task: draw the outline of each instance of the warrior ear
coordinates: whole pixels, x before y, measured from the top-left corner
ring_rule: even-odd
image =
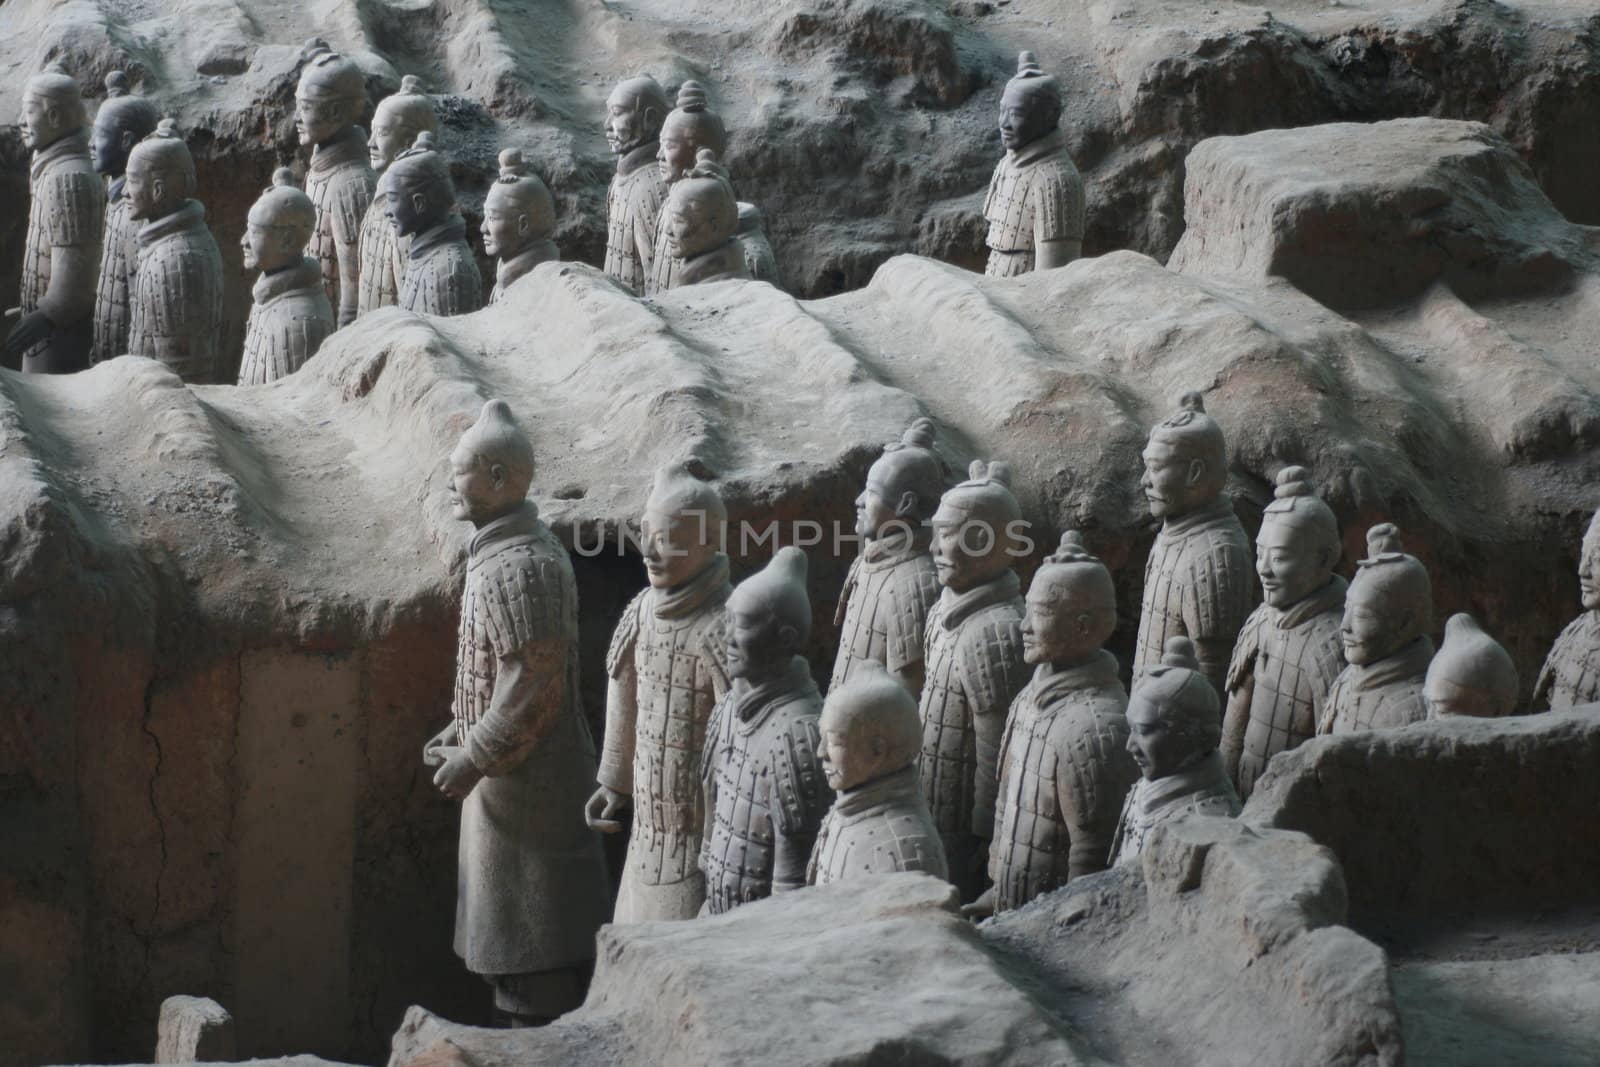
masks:
[[[1197,485],[1206,474],[1206,465],[1204,459],[1195,458],[1190,461],[1186,484],[1190,487]]]
[[[119,135],[118,141],[121,151],[125,154],[130,152],[137,139],[133,131],[128,129],[123,129]]]
[[[780,647],[791,649],[798,649],[800,642],[799,630],[790,625],[782,625],[778,633],[778,640]]]
[[[912,491],[908,490],[902,493],[896,504],[895,511],[896,516],[901,518],[915,514],[918,501],[917,494]]]
[[[516,229],[519,236],[526,236],[531,232],[532,222],[530,215],[525,212],[521,212],[517,217]]]
[[[507,472],[503,464],[495,462],[490,464],[489,469],[489,474],[491,483],[494,489],[498,490],[502,489],[506,486],[508,479]]]

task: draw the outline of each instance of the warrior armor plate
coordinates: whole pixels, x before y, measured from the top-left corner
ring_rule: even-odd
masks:
[[[139,258],[130,326],[129,352],[161,361],[187,382],[207,382],[216,372],[223,328],[223,265],[219,250],[205,222],[204,207],[196,200],[186,200],[175,212],[143,226],[138,234]]]
[[[559,250],[552,240],[538,240],[510,260],[503,260],[497,265],[496,282],[490,293],[489,303],[494,304],[501,300],[507,288],[541,263],[560,260]]]
[[[1196,814],[1232,817],[1239,815],[1242,804],[1227,775],[1220,752],[1214,750],[1195,764],[1173,775],[1153,780],[1140,778],[1128,793],[1118,825],[1110,861],[1112,865],[1136,862],[1152,831],[1158,826],[1187,814]]]
[[[807,870],[807,884],[818,885],[864,875],[902,871],[921,871],[943,879],[949,876],[944,848],[920,791],[917,767],[913,765],[840,795],[823,820]]]
[[[411,242],[398,236],[386,214],[383,200],[375,196],[361,223],[359,245],[359,286],[357,304],[358,315],[383,307],[394,306],[398,303],[399,286],[405,272],[405,256]]]
[[[335,329],[333,313],[321,284],[320,265],[310,257],[303,257],[300,264],[258,279],[253,289],[254,302],[249,314],[238,385],[265,384],[293,373],[318,350],[321,344]]]
[[[356,313],[360,281],[360,246],[362,226],[374,197],[377,178],[370,164],[365,131],[352,126],[328,142],[315,148],[305,180],[305,191],[316,209],[316,224],[305,253],[320,262],[326,294],[340,322],[349,321]]]
[[[1126,720],[1127,695],[1117,677],[1117,662],[1110,653],[1102,652],[1088,665],[1043,677],[1038,673],[1014,702],[1001,746],[1000,777],[989,871],[994,884],[996,911],[1010,910],[1067,883],[1071,878],[1103,869],[1113,840],[1122,803],[1140,773],[1126,748],[1129,732]]]
[[[1347,665],[1337,677],[1327,696],[1325,712],[1317,732],[1324,734],[1395,728],[1426,720],[1427,712],[1423,691],[1427,668],[1434,651],[1431,638],[1419,637],[1404,648],[1379,662],[1365,666]]]
[[[127,353],[131,318],[131,300],[138,259],[137,234],[141,224],[131,217],[131,203],[123,193],[123,177],[112,182],[106,209],[100,266],[94,309],[93,340],[90,356],[91,365]]]
[[[25,369],[33,360],[49,364],[48,370],[80,369],[86,359],[93,332],[91,319],[97,285],[94,274],[100,258],[105,209],[105,185],[90,163],[87,132],[80,130],[64,136],[33,155],[30,169],[28,221],[19,287],[20,306],[24,314],[42,309],[56,328],[55,336],[37,342],[22,354]],[[70,256],[61,260],[71,275],[56,277],[56,262],[64,250]]]
[[[764,281],[779,289],[783,288],[781,274],[771,245],[765,230],[761,212],[752,203],[738,202],[738,229],[736,235],[742,247],[749,277],[758,281]]]
[[[982,212],[988,224],[986,243],[991,252],[985,273],[992,276],[1013,276],[1034,270],[1037,242],[1059,240],[1081,241],[1084,235],[1085,197],[1082,179],[1068,153],[1064,133],[1058,129],[1013,153],[1009,153],[996,164]]]
[[[657,228],[668,188],[655,162],[659,142],[652,140],[625,153],[618,162],[617,171],[609,186],[607,204],[607,245],[604,266],[605,273],[637,294],[643,292],[650,270],[657,237]]]
[[[482,307],[482,280],[478,267],[464,236],[465,225],[460,216],[452,216],[447,222],[415,236],[410,248],[399,297],[399,307],[409,311],[440,316],[453,316],[473,312]]]
[[[1225,692],[1226,674],[1238,633],[1252,607],[1255,577],[1251,547],[1226,495],[1215,502],[1180,518],[1167,520],[1159,532],[1147,561],[1134,666],[1135,677],[1160,664],[1167,639],[1185,635],[1194,642],[1202,673],[1210,679],[1220,698]]]
[[[1535,687],[1531,706],[1531,710],[1562,710],[1600,700],[1600,612],[1587,611],[1562,630],[1542,668]]]
[[[842,592],[836,621],[840,626],[840,639],[829,690],[842,686],[858,663],[872,659],[893,673],[924,662],[923,644],[929,610],[938,597],[940,589],[934,564],[923,539],[910,550],[871,562],[863,552],[852,564]]]

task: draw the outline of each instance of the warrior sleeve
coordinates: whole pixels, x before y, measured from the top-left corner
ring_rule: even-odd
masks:
[[[1027,669],[1023,660],[1019,618],[1015,611],[987,612],[981,621],[975,619],[964,627],[958,652],[963,687],[973,714],[976,751],[976,762],[971,833],[986,841],[992,837],[995,818],[994,810],[998,789],[998,755],[1008,710],[1027,680]]]
[[[818,831],[810,854],[805,864],[804,877],[804,885],[816,885],[818,876],[818,857],[826,846],[829,833],[831,818],[831,811],[824,817]]]
[[[453,269],[445,270],[432,269],[424,281],[432,290],[427,300],[428,308],[435,309],[433,313],[443,316],[458,316],[478,310],[482,304],[481,278],[474,263],[469,260],[450,263]]]
[[[1569,636],[1576,624],[1569,624],[1557,638],[1542,666],[1536,681],[1528,708],[1530,713],[1542,711],[1550,709],[1550,700],[1559,663],[1568,653],[1566,648]]]
[[[993,838],[998,837],[1000,828],[1004,825],[1009,784],[1009,755],[1016,719],[1015,700],[1007,717],[997,757],[997,794],[994,809]],[[990,849],[987,870],[991,883],[998,882],[998,865],[1000,849]]]
[[[939,593],[936,572],[926,567],[901,566],[893,586],[895,601],[887,621],[886,665],[890,672],[904,676],[910,674],[920,677],[925,655],[925,636],[929,609]]]
[[[731,679],[727,664],[726,614],[723,610],[712,611],[708,625],[699,633],[698,641],[699,659],[716,700],[720,700],[731,688]]]
[[[52,272],[46,290],[37,305],[55,325],[69,325],[92,315],[96,290],[104,222],[105,192],[101,180],[93,174],[75,170],[52,175],[42,195],[47,196],[50,207],[46,213]]]
[[[1232,653],[1223,694],[1225,709],[1220,748],[1229,780],[1236,780],[1253,696],[1255,664],[1259,654],[1260,629],[1264,625],[1266,606],[1262,605],[1252,613],[1241,632]]]
[[[717,805],[717,776],[715,772],[716,753],[723,726],[723,718],[728,712],[728,700],[724,698],[716,701],[709,714],[700,759],[700,774],[703,797],[703,814],[701,840],[697,865],[703,873],[707,873],[709,852],[714,833]]]
[[[341,183],[336,197],[331,221],[339,275],[339,305],[336,309],[339,326],[348,325],[357,316],[360,282],[360,238],[361,228],[374,193],[376,178],[370,171],[363,171]]]
[[[1034,238],[1036,242],[1062,240],[1081,241],[1084,233],[1085,198],[1082,180],[1074,166],[1057,164],[1040,167],[1031,191],[1034,198]]]
[[[659,180],[644,179],[636,182],[633,191],[634,202],[632,215],[634,226],[633,236],[642,273],[641,279],[649,279],[652,275],[657,233],[664,202],[663,185]],[[641,292],[645,286],[641,280]]]
[[[1329,690],[1323,711],[1316,728],[1316,735],[1320,736],[1333,733],[1347,677],[1346,672],[1341,672]]]
[[[782,736],[780,750],[773,753],[772,765],[776,776],[777,798],[774,814],[775,833],[772,886],[774,893],[798,888],[805,884],[806,864],[815,844],[819,827],[833,800],[833,793],[827,786],[818,755],[821,743],[817,716],[808,715],[798,719]]]
[[[640,612],[648,590],[637,595],[625,609],[615,630],[606,659],[608,682],[605,731],[597,777],[598,783],[617,793],[631,796],[633,792],[632,776],[637,706],[637,683],[634,664],[634,650],[637,639]]]
[[[495,678],[489,709],[470,729],[465,743],[473,763],[488,776],[499,776],[514,770],[558,725],[569,700],[567,662],[571,647],[570,634],[562,624],[564,614],[575,614],[575,592],[553,564],[537,562],[529,566],[505,566],[489,571],[483,600],[484,620],[496,661]]]
[[[37,305],[56,326],[68,326],[93,314],[100,247],[96,244],[52,245],[50,250],[51,270],[49,284]]]
[[[1105,869],[1114,843],[1122,805],[1138,776],[1137,766],[1126,750],[1127,733],[1126,720],[1113,715],[1088,715],[1083,725],[1069,737],[1068,751],[1058,753],[1056,788],[1070,836],[1068,880]]]
[[[1250,584],[1246,577],[1249,566],[1246,549],[1230,539],[1213,544],[1191,561],[1182,601],[1183,625],[1194,644],[1201,671],[1210,679],[1220,697],[1227,692],[1226,681],[1233,648],[1242,625],[1250,610]]]

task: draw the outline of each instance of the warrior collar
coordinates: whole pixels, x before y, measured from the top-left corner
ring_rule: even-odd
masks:
[[[496,283],[503,290],[541,263],[557,259],[559,254],[554,242],[548,239],[543,239],[534,242],[517,255],[509,259],[502,259],[497,266]]]
[[[1374,663],[1363,666],[1351,664],[1348,669],[1352,672],[1352,680],[1355,690],[1360,692],[1368,691],[1401,681],[1423,677],[1434,654],[1434,646],[1429,636],[1423,635],[1390,655]]]
[[[911,528],[909,534],[903,529],[898,529],[890,536],[866,541],[861,554],[862,568],[868,571],[886,569],[927,553],[931,540],[932,530],[925,526]]]
[[[690,580],[673,589],[652,591],[653,613],[658,619],[676,619],[692,614],[708,601],[725,599],[731,590],[729,579],[729,559],[724,553],[717,552],[709,564]]]
[[[920,795],[918,764],[913,763],[899,770],[866,783],[853,790],[838,793],[833,810],[838,816],[846,818],[867,814],[891,802],[913,803]]]
[[[1100,649],[1086,662],[1070,668],[1058,669],[1048,663],[1038,666],[1028,687],[1032,699],[1036,705],[1043,707],[1076,690],[1107,686],[1117,682],[1118,664],[1116,657],[1106,649]]]
[[[1201,531],[1206,527],[1221,523],[1236,522],[1231,499],[1226,493],[1219,493],[1214,499],[1182,515],[1166,519],[1158,536],[1163,539],[1178,539]]]
[[[451,214],[446,220],[438,225],[417,234],[413,237],[408,256],[411,261],[420,261],[438,249],[447,245],[465,241],[465,221],[459,214]]]
[[[811,676],[808,663],[803,657],[796,655],[779,675],[758,685],[752,685],[744,679],[734,679],[731,695],[731,707],[741,731],[747,733],[757,728],[774,707],[796,700],[817,699],[821,697]]]
[[[746,276],[742,246],[736,237],[730,237],[725,243],[698,256],[680,261],[676,282],[677,287],[704,282]]]
[[[37,180],[41,174],[48,166],[61,160],[75,156],[88,156],[88,130],[81,128],[61,137],[45,148],[34,153],[30,169],[31,180]]]
[[[358,162],[370,163],[366,132],[359,127],[351,125],[322,144],[315,146],[312,153],[309,168],[312,172],[320,174],[338,167]]]
[[[659,143],[657,139],[651,140],[626,151],[620,155],[617,162],[616,171],[618,177],[627,177],[647,165],[655,166]]]
[[[1275,625],[1280,629],[1286,630],[1295,628],[1310,619],[1327,611],[1343,607],[1348,584],[1340,575],[1333,575],[1325,585],[1285,609],[1275,611]]]
[[[126,177],[125,173],[113,179],[109,184],[107,196],[108,202],[114,202],[122,197],[124,190]]]
[[[144,224],[138,233],[137,241],[140,248],[145,248],[167,238],[202,228],[204,224],[205,213],[203,205],[197,200],[187,199],[168,215]]]
[[[252,294],[255,305],[264,305],[286,294],[297,290],[320,289],[322,284],[320,265],[317,260],[303,256],[300,262],[270,273],[263,273],[253,286]]]
[[[1065,133],[1060,127],[1008,154],[1009,161],[1013,167],[1022,167],[1030,165],[1058,152],[1065,147]]]
[[[1228,780],[1220,750],[1214,750],[1174,774],[1154,780],[1142,780],[1139,784],[1140,795],[1139,814],[1147,819],[1159,814],[1163,809],[1198,793],[1215,791]]]
[[[498,543],[534,533],[537,529],[539,516],[537,507],[532,501],[524,500],[517,508],[478,529],[469,542],[468,551],[473,558],[482,555],[485,549]]]
[[[953,630],[968,617],[983,608],[1017,598],[1020,591],[1020,582],[1014,571],[1008,569],[994,579],[957,595],[947,587],[941,591],[942,625],[947,630]]]

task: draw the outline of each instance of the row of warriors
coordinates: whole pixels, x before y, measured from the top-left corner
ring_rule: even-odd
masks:
[[[576,595],[570,560],[528,501],[534,453],[503,402],[489,402],[450,460],[455,515],[471,523],[453,718],[423,750],[441,792],[463,801],[456,950],[494,989],[499,1010],[516,1019],[547,1018],[575,1005],[606,908],[606,874],[596,834],[630,833],[614,922],[691,919],[799,888],[882,871],[924,871],[954,883],[968,915],[999,913],[1107,866],[1137,861],[1155,826],[1190,812],[1235,816],[1272,757],[1317,734],[1393,728],[1431,718],[1509,715],[1519,692],[1511,657],[1467,615],[1452,616],[1434,653],[1429,576],[1387,523],[1372,528],[1353,582],[1338,577],[1339,527],[1302,467],[1283,468],[1255,545],[1255,561],[1221,486],[1227,458],[1221,429],[1195,393],[1149,434],[1143,488],[1161,528],[1147,566],[1131,690],[1105,644],[1118,625],[1114,579],[1076,531],[1066,531],[1023,593],[1014,566],[1025,527],[1006,463],[973,462],[967,478],[949,489],[931,420],[919,419],[870,466],[855,509],[862,546],[839,597],[840,644],[825,698],[804,655],[813,625],[806,555],[790,546],[737,586],[724,550],[728,512],[715,486],[678,467],[658,471],[639,524],[647,586],[621,611],[607,656],[606,731],[598,750],[585,727],[576,687]],[[1590,528],[1582,570],[1587,615],[1562,635],[1538,686],[1555,706],[1593,697],[1596,527]],[[1252,610],[1252,569],[1266,600]]]

